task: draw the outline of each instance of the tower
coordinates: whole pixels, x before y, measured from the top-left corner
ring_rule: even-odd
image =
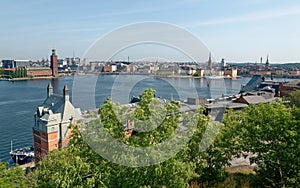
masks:
[[[270,64],[269,63],[268,55],[267,54],[266,67],[269,67]]]
[[[211,53],[209,53],[208,67],[209,70],[212,70],[212,64]]]
[[[53,95],[53,88],[51,84],[52,83],[49,83],[47,89],[47,97],[51,97],[49,96]]]
[[[65,101],[69,101],[69,90],[66,84],[63,89],[63,96]]]
[[[221,63],[222,70],[224,71],[227,65],[226,66],[226,62],[224,58],[222,58]]]
[[[55,149],[63,148],[67,147],[72,133],[72,128],[70,128],[70,124],[76,125],[76,120],[81,119],[80,110],[75,108],[69,100],[69,90],[66,85],[63,90],[63,95],[55,94],[53,92],[52,84],[48,84],[47,91],[48,95],[42,105],[38,107],[34,115],[33,137],[34,139],[34,151],[35,161],[38,162],[46,155],[51,151]]]
[[[51,53],[50,60],[51,64],[50,67],[52,71],[52,76],[54,77],[58,77],[58,62],[56,52],[56,51],[53,47],[52,51],[52,55]]]

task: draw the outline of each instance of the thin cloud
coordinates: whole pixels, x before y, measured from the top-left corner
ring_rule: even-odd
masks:
[[[234,17],[230,17],[217,19],[213,19],[204,21],[196,22],[191,22],[184,25],[187,27],[195,27],[209,25],[216,25],[232,23],[244,22],[257,21],[265,19],[271,19],[276,18],[293,15],[297,15],[300,14],[300,8],[298,7],[289,7],[289,8],[278,10],[263,11],[259,12],[255,12],[238,16]]]
[[[136,14],[146,13],[157,12],[165,10],[169,10],[168,9],[167,7],[162,7],[158,8],[156,7],[154,8],[139,8],[123,11],[109,12],[101,14],[100,14],[93,16],[88,16],[88,18],[94,18],[107,17],[122,16]]]

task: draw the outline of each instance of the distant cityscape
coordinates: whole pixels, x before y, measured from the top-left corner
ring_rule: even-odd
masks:
[[[152,74],[160,76],[195,76],[199,77],[212,76],[222,76],[220,77],[235,79],[239,76],[244,76],[261,75],[265,77],[271,77],[272,80],[274,77],[289,78],[300,78],[300,63],[280,64],[271,64],[269,57],[267,55],[265,62],[261,56],[259,63],[226,63],[225,59],[223,59],[219,62],[213,62],[212,59],[211,54],[208,54],[208,62],[154,62],[148,61],[130,62],[128,56],[128,61],[91,61],[87,59],[82,60],[78,57],[57,58],[56,49],[52,49],[52,53],[49,59],[35,60],[0,59],[0,78],[5,79],[24,79],[58,77],[67,74]]]

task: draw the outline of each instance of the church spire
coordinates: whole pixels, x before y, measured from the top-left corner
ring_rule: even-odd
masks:
[[[208,67],[209,70],[212,70],[212,65],[211,52],[209,54]]]
[[[268,68],[270,64],[269,63],[269,57],[268,59],[269,55],[267,55],[266,65]]]

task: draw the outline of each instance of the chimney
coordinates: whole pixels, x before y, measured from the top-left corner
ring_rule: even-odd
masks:
[[[52,83],[49,83],[47,89],[47,97],[50,97],[53,93],[53,88],[51,84]]]
[[[69,90],[66,84],[63,89],[63,94],[65,101],[69,101]]]

